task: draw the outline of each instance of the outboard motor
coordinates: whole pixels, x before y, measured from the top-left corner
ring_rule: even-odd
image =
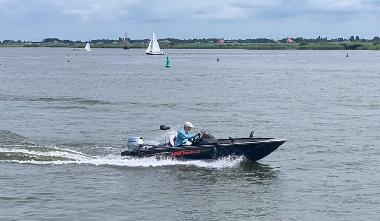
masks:
[[[127,145],[130,150],[133,150],[144,145],[144,141],[143,141],[142,137],[130,137],[129,139],[128,137]]]
[[[163,130],[164,131],[165,145],[167,143],[166,139],[166,135],[165,131],[170,129],[170,127],[164,125],[160,125],[160,130]]]
[[[160,125],[160,130],[161,130],[165,131],[170,129],[170,127],[164,125]]]

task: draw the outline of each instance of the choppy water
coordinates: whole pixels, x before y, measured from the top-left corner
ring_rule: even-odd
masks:
[[[378,220],[380,216],[380,145],[380,51],[352,51],[347,59],[345,51],[257,51],[235,50],[169,50],[172,68],[166,70],[164,57],[145,56],[142,50],[96,49],[90,53],[70,49],[36,48],[0,48],[0,220],[9,220]],[[255,129],[257,136],[270,136],[289,140],[278,150],[257,163],[247,162],[240,158],[227,158],[214,161],[184,161],[121,158],[120,153],[129,136],[143,136],[147,142],[160,142],[165,138],[157,128],[161,123],[177,128],[188,119],[196,125],[196,130],[205,129],[217,137],[248,136],[251,129]]]

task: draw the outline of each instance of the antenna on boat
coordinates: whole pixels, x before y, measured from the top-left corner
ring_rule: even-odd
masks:
[[[249,138],[253,139],[254,131],[255,130],[252,130],[249,136]]]

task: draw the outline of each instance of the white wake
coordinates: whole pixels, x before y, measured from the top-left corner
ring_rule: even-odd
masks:
[[[25,164],[48,165],[80,164],[86,165],[103,166],[137,167],[153,167],[176,166],[191,166],[205,168],[218,168],[216,169],[235,167],[239,165],[243,161],[243,157],[235,158],[237,157],[228,157],[210,161],[210,160],[205,161],[201,160],[190,160],[160,159],[156,159],[155,157],[145,158],[135,158],[125,157],[115,154],[109,154],[102,156],[94,156],[82,153],[74,150],[55,147],[50,147],[45,151],[35,150],[28,148],[0,148],[0,162],[4,162]]]

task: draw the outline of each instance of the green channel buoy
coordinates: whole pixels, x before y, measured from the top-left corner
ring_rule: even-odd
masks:
[[[166,63],[165,67],[169,68],[170,66],[170,62],[169,57],[166,57]]]

